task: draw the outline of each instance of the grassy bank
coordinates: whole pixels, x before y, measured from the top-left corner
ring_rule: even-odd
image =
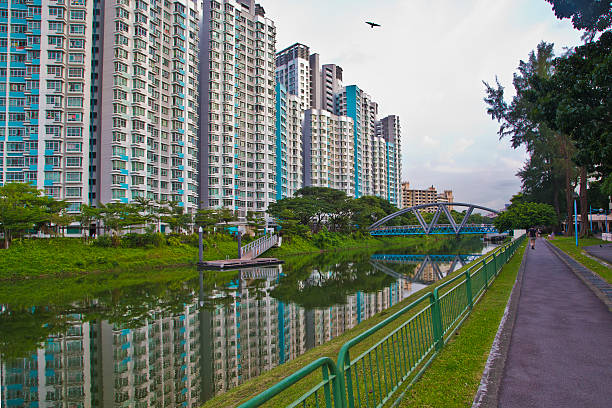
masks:
[[[418,382],[406,394],[399,407],[463,407],[470,406],[479,386],[483,369],[518,272],[526,245],[524,243],[517,251],[513,258],[504,267],[483,298],[474,308],[471,315],[466,320],[460,330],[440,353]]]
[[[599,275],[609,283],[612,283],[612,269],[605,266],[588,256],[582,247],[594,245],[605,244],[608,242],[593,238],[579,239],[579,246],[576,247],[574,237],[557,237],[549,242],[553,244],[583,265]]]
[[[28,239],[17,241],[7,250],[0,250],[0,280],[14,280],[37,277],[65,277],[84,273],[149,269],[168,266],[195,265],[198,258],[198,248],[194,245],[178,243],[175,239],[174,245],[148,246],[139,248],[103,247],[84,242],[77,238],[53,238],[49,239]],[[406,237],[384,238],[375,238],[368,235],[344,235],[325,233],[310,238],[294,237],[284,240],[281,248],[275,248],[267,252],[265,256],[284,258],[291,255],[312,253],[362,247],[399,247],[426,242],[427,238]],[[205,240],[203,258],[207,260],[223,259],[237,256],[237,242],[229,235],[218,235]]]
[[[54,238],[50,239],[29,239],[14,243],[8,250],[0,250],[0,279],[19,279],[33,277],[65,276],[80,274],[87,272],[100,272],[116,270],[130,270],[175,265],[196,264],[198,255],[198,248],[186,244],[154,246],[142,248],[101,247],[85,243],[77,238]],[[223,259],[228,255],[237,253],[237,244],[228,236],[220,235],[214,240],[208,241],[203,255],[206,260]]]
[[[477,261],[476,260],[439,281],[413,294],[396,305],[377,314],[339,336],[312,349],[300,356],[258,376],[231,390],[215,397],[204,404],[204,408],[221,407],[234,407],[266,389],[270,388],[274,384],[318,358],[326,356],[336,360],[339,351],[343,344],[360,333],[377,324],[441,284],[463,272]],[[404,321],[420,311],[423,307],[418,307],[406,313],[404,318],[390,324],[376,334],[363,341],[351,349],[351,355],[358,355],[393,330]],[[293,400],[316,384],[321,379],[314,376],[305,379],[298,385],[282,393],[277,400],[266,406],[285,406],[287,402]]]

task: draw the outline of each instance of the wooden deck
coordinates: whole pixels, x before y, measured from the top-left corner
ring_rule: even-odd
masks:
[[[219,260],[209,261],[198,263],[198,266],[206,268],[217,269],[235,269],[252,267],[257,266],[271,265],[282,264],[284,261],[274,258],[260,258],[248,259],[242,258],[244,259],[233,259]]]

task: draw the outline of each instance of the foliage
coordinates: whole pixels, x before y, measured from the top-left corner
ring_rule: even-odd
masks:
[[[552,44],[541,42],[535,51],[531,52],[527,61],[521,60],[513,80],[515,95],[510,102],[506,102],[504,88],[498,81],[494,87],[485,82],[486,96],[484,100],[487,105],[487,112],[492,118],[500,123],[498,134],[500,138],[509,137],[513,148],[524,146],[527,150],[529,157],[524,166],[517,174],[521,178],[523,198],[527,201],[548,203],[554,207],[558,217],[561,218],[561,208],[564,204],[567,220],[572,216],[571,200],[572,184],[577,171],[571,160],[575,148],[566,134],[553,128],[540,118],[533,116],[536,106],[528,96],[533,87],[534,78],[550,78],[554,71],[554,53]]]
[[[494,224],[499,231],[507,231],[513,229],[527,229],[533,227],[541,227],[552,226],[557,223],[557,219],[554,208],[548,204],[540,203],[522,203],[509,206],[507,210],[500,213],[494,221]]]
[[[546,124],[550,128],[569,135],[576,144],[577,150],[574,159],[578,164],[603,177],[612,177],[612,83],[610,79],[612,74],[612,30],[602,34],[598,41],[589,43],[576,48],[570,53],[554,60],[555,70],[553,75],[547,78],[537,77],[531,78],[531,89],[526,93],[526,97],[533,106],[532,116]]]
[[[67,206],[66,202],[53,200],[52,198],[42,195],[40,191],[29,184],[21,183],[9,183],[0,187],[0,230],[4,235],[4,247],[8,248],[12,240],[20,237],[29,231],[39,230],[48,233],[57,233],[56,227],[68,225],[72,219],[64,213]]]
[[[588,0],[545,0],[552,5],[556,18],[563,19],[568,18],[572,20],[573,27],[580,30],[586,30],[590,35],[591,39],[596,31],[604,31],[612,26],[612,2],[603,0],[598,1]]]

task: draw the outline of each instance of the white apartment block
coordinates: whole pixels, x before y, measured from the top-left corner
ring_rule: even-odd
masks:
[[[199,2],[192,0],[159,1],[151,0],[104,0],[99,3],[100,12],[98,22],[100,27],[96,44],[97,75],[94,114],[97,118],[93,131],[96,148],[96,185],[94,202],[130,202],[140,197],[160,201],[176,201],[190,213],[198,206],[197,173],[197,126],[198,54],[199,50],[198,27],[201,14]]]
[[[265,17],[265,10],[250,0],[213,1],[203,3],[203,15],[211,18],[203,18],[200,29],[204,39],[209,32],[208,41],[200,40],[200,135],[200,202],[202,207],[218,208],[225,207],[237,211],[238,215],[244,217],[249,210],[263,215],[269,204],[275,200],[276,190],[275,119],[275,45],[276,31],[273,21]]]
[[[52,0],[44,2],[36,1],[26,2],[11,1],[0,5],[0,183],[21,182],[29,183],[56,199],[66,200],[69,204],[68,212],[78,212],[82,204],[88,202],[88,186],[89,148],[86,136],[89,129],[91,57],[91,43],[93,15],[93,0]]]
[[[343,191],[349,196],[355,196],[354,161],[354,143],[353,120],[346,116],[339,116],[324,110],[310,109],[305,112],[303,132],[304,170],[304,186],[327,187]]]

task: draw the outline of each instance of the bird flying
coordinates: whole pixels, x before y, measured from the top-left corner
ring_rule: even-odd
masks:
[[[366,22],[366,24],[370,25],[371,28],[378,27],[382,26],[381,25],[373,22]]]

